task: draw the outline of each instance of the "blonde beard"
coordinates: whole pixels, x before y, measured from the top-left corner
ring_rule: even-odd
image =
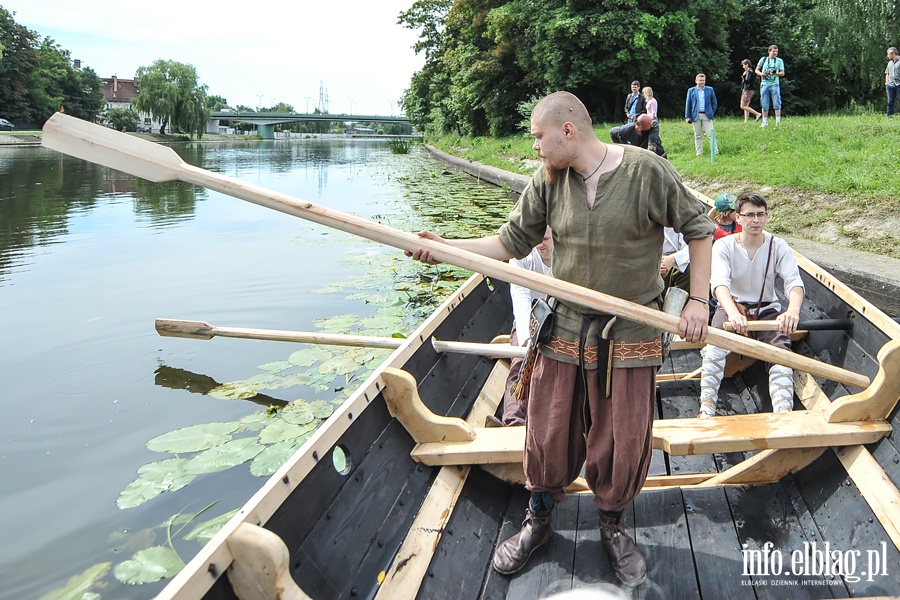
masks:
[[[561,169],[552,167],[545,162],[543,166],[545,171],[546,178],[547,184],[554,184],[559,178],[560,180],[565,169]]]

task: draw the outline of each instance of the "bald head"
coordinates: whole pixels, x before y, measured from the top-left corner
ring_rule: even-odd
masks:
[[[652,127],[652,119],[649,115],[645,114],[641,114],[636,118],[635,123],[635,127],[638,131],[642,132],[648,130]]]
[[[585,106],[576,96],[568,92],[560,91],[549,95],[540,100],[535,107],[532,114],[532,119],[540,121],[548,126],[555,127],[570,121],[579,131],[592,131],[592,121]]]

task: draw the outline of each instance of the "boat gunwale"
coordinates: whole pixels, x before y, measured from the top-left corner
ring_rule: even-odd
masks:
[[[238,511],[200,550],[157,596],[157,600],[201,597],[227,569],[233,559],[226,542],[231,533],[242,523],[262,525],[269,520],[283,502],[303,481],[320,460],[328,457],[340,438],[370,405],[384,386],[381,373],[387,368],[401,366],[428,341],[432,333],[454,309],[458,306],[487,278],[475,272],[449,297],[429,315],[401,346],[391,353],[357,389],[297,451],[277,470],[264,483],[241,507]]]

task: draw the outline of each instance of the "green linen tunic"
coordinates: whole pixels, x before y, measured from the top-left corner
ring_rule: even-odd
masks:
[[[536,172],[499,232],[503,244],[518,258],[526,256],[542,239],[547,225],[552,228],[554,241],[553,274],[557,278],[638,304],[659,308],[658,299],[664,287],[659,271],[662,254],[664,227],[671,227],[688,241],[712,236],[715,226],[706,215],[705,207],[683,184],[680,177],[669,162],[639,148],[624,146],[624,158],[616,169],[600,175],[593,207],[589,209],[583,177],[568,167],[554,183],[549,183],[543,165]],[[613,367],[660,366],[660,330],[619,318],[610,331]],[[551,358],[572,364],[579,364],[579,343],[584,315],[597,315],[596,311],[583,307],[559,303],[550,342],[541,347],[541,352]],[[596,348],[599,341],[597,327],[591,327],[585,346],[584,365],[590,368],[596,368]]]

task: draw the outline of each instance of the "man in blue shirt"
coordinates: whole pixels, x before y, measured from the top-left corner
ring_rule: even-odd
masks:
[[[627,123],[633,123],[639,115],[646,113],[646,100],[640,92],[640,82],[636,80],[631,83],[631,93],[626,96],[624,109]]]
[[[763,117],[761,127],[768,127],[768,116],[770,108],[774,108],[776,120],[776,125],[780,125],[781,115],[781,109],[780,78],[785,75],[783,59],[778,58],[778,46],[770,45],[768,49],[768,55],[760,59],[754,72],[761,78],[760,89],[760,95]]]
[[[717,105],[717,99],[713,88],[706,86],[706,75],[700,72],[695,79],[696,86],[689,89],[687,93],[685,109],[685,121],[694,126],[696,155],[700,157],[703,153],[702,135],[705,131],[710,139],[711,152],[719,153],[715,140],[713,120]]]

